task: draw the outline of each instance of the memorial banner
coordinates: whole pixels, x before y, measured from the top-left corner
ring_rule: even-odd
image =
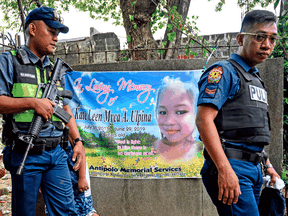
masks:
[[[167,178],[183,178],[200,177],[200,171],[203,164],[203,146],[195,125],[196,107],[198,92],[197,83],[201,75],[201,70],[195,71],[157,71],[117,72],[73,72],[66,75],[66,88],[73,92],[73,98],[69,104],[75,118],[81,136],[85,141],[86,159],[91,177],[126,178],[144,179]]]

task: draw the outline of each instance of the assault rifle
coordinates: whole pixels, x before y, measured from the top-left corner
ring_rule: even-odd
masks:
[[[53,114],[60,119],[66,124],[69,122],[72,116],[64,110],[61,106],[60,101],[61,103],[60,97],[72,99],[72,92],[67,90],[61,91],[57,89],[57,86],[63,78],[66,73],[72,71],[72,69],[69,65],[59,58],[57,58],[54,68],[52,72],[52,76],[50,80],[47,84],[43,83],[39,84],[36,94],[36,99],[41,88],[43,93],[42,98],[46,98],[55,103],[56,104],[53,108]],[[16,175],[21,175],[22,173],[25,162],[30,149],[34,146],[33,142],[38,136],[44,124],[47,120],[42,116],[35,112],[26,136],[19,137],[20,140],[28,144],[21,163],[17,171]]]

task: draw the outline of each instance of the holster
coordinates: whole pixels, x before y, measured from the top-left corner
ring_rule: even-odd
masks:
[[[225,154],[228,159],[234,159],[251,162],[255,164],[253,165],[256,165],[260,163],[266,164],[266,161],[268,157],[268,154],[265,152],[264,151],[260,153],[261,152],[252,152],[247,150],[232,148],[226,148],[226,147],[222,142],[222,146]],[[205,159],[211,162],[211,164],[209,168],[208,169],[208,173],[212,175],[214,175],[218,173],[216,165],[215,165],[210,156],[205,148],[204,149],[204,155]]]
[[[68,142],[69,134],[69,127],[67,126],[65,126],[63,132],[62,141],[60,145],[61,145],[61,146],[65,151],[66,153],[68,149],[68,144],[69,140]]]

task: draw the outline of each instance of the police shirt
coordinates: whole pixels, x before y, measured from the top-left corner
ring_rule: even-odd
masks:
[[[219,111],[229,97],[230,98],[236,95],[240,88],[240,79],[235,68],[230,62],[224,60],[215,63],[206,70],[202,75],[198,83],[199,93],[198,101],[197,102],[197,106],[203,104],[213,104]],[[260,152],[264,150],[264,146],[255,145],[240,143],[226,142],[227,146],[255,151]],[[230,59],[234,60],[243,67],[247,73],[251,68],[242,58],[242,57],[237,54],[231,53]],[[253,73],[257,73],[258,69],[256,67],[252,68]]]
[[[11,98],[11,93],[13,85],[13,78],[14,74],[13,67],[13,62],[11,52],[7,51],[0,54],[0,95],[10,96]],[[48,57],[46,55],[43,62],[32,52],[25,46],[24,44],[23,49],[27,52],[29,60],[33,63],[32,64],[36,65],[43,69],[48,66],[50,65],[50,61]],[[55,127],[54,125],[50,124],[45,130],[41,130],[40,134],[38,135],[41,137],[55,137],[60,136],[62,135],[62,131],[58,131]],[[64,98],[63,102],[63,106],[67,105],[68,103],[68,99]],[[63,84],[63,89],[66,89],[66,84],[64,79],[62,80]]]

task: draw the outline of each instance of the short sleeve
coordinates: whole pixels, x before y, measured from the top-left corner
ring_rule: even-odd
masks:
[[[221,61],[216,63],[207,69],[202,75],[198,83],[199,95],[197,105],[206,104],[212,104],[216,106],[220,110],[223,105],[227,100],[229,98],[231,98],[239,91],[240,87],[239,82],[240,84],[240,79],[237,74],[236,70],[234,68],[229,62],[225,61]]]
[[[8,52],[2,52],[4,53],[0,54],[0,95],[12,96],[11,95],[11,93],[13,85],[13,64],[12,55]]]

